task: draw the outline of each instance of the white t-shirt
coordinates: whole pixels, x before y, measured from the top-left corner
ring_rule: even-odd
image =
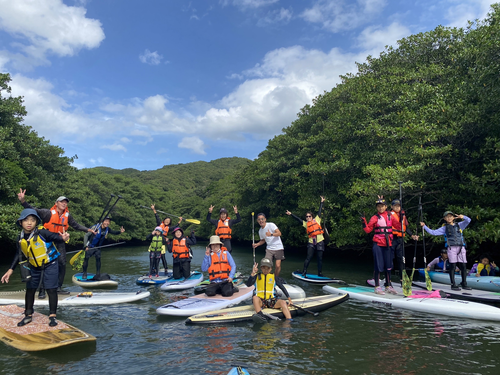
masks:
[[[272,234],[278,228],[274,223],[268,222],[267,222],[265,227],[260,229],[259,232],[260,240],[265,239],[266,243],[267,250],[280,250],[284,249],[280,236],[266,236],[267,231],[270,231]]]

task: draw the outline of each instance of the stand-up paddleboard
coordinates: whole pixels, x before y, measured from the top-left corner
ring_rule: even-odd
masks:
[[[173,278],[173,274],[169,271],[166,276],[163,272],[163,275],[160,274],[158,278],[154,276],[150,277],[146,275],[140,277],[136,280],[136,284],[141,285],[161,285]]]
[[[347,287],[340,287],[324,286],[323,291],[336,295],[347,294],[353,299],[385,306],[406,309],[420,312],[450,316],[462,318],[473,319],[500,321],[500,309],[492,306],[473,302],[444,298],[407,298],[402,295],[395,295],[389,294],[381,295],[375,294],[373,288],[361,286],[352,285]]]
[[[304,276],[303,277],[302,272],[298,271],[294,271],[292,274],[293,277],[299,280],[311,283],[319,284],[338,283],[345,283],[345,282],[339,279],[326,277],[308,273]]]
[[[118,282],[114,280],[100,280],[98,281],[93,279],[95,275],[90,273],[87,274],[87,279],[82,279],[83,273],[78,273],[72,276],[72,281],[73,283],[82,287],[87,288],[114,288],[118,287]]]
[[[195,287],[198,284],[203,280],[203,273],[197,271],[193,271],[187,279],[182,278],[178,279],[172,279],[174,278],[168,280],[161,286],[161,290],[168,291],[172,291],[183,290]]]
[[[296,285],[292,284],[284,284],[284,286],[289,294],[291,299],[296,299],[305,298],[306,296],[305,291],[300,287]],[[279,287],[275,287],[279,299],[286,299],[286,297],[282,291]]]
[[[245,300],[252,298],[254,286],[248,287],[244,286],[240,286],[238,291],[229,297],[223,297],[220,295],[209,297],[205,294],[201,294],[174,302],[160,307],[155,311],[160,315],[181,316],[189,316],[206,312],[222,309],[229,306],[235,305]]]
[[[194,290],[194,294],[200,294],[205,293],[206,287],[210,284],[210,280],[204,280],[195,286]],[[236,272],[233,279],[233,283],[234,285],[239,284],[247,279],[247,277],[244,277],[240,272]]]
[[[426,298],[426,296],[430,296],[433,292],[434,291],[429,291],[426,289],[425,282],[424,285],[423,289],[412,289],[412,295],[417,296],[421,296],[421,298]],[[401,295],[404,295],[403,289],[399,283],[392,283],[392,285],[396,292]],[[366,281],[368,285],[374,288],[375,284],[374,279],[370,279]],[[383,289],[381,290],[385,291],[384,282],[384,280],[379,280],[379,286]],[[445,299],[445,297],[449,297],[450,295],[443,293],[442,293]]]
[[[191,316],[186,320],[186,324],[225,324],[252,320],[252,317],[255,313],[253,305],[241,306],[219,310]],[[335,306],[344,302],[349,298],[346,293],[341,295],[324,295],[304,298],[292,301],[294,304],[313,312],[319,312]],[[280,309],[272,309],[266,308],[262,310],[265,314],[274,316],[280,318],[285,318]],[[292,317],[308,314],[306,312],[293,306],[289,306]]]
[[[58,325],[54,327],[49,327],[49,317],[36,312],[32,315],[33,319],[31,323],[21,327],[16,324],[24,318],[24,309],[15,305],[7,305],[5,306],[0,306],[0,340],[8,345],[23,351],[39,351],[57,348],[77,343],[97,340],[94,336],[86,333],[77,328],[65,323],[58,321]]]
[[[58,294],[58,306],[71,306],[94,305],[111,305],[132,302],[147,298],[151,293],[147,291],[140,291],[136,293],[96,293],[90,292],[76,293],[72,292],[68,295]],[[25,305],[25,291],[19,291],[17,292],[4,292],[0,293],[0,305],[7,304]],[[37,299],[36,297],[34,305],[37,306],[49,306],[48,298],[42,299]]]
[[[471,290],[463,290],[457,291],[451,290],[450,284],[444,284],[433,282],[432,284],[433,290],[441,290],[446,292],[450,297],[460,299],[477,302],[483,303],[487,303],[500,304],[500,293],[480,290],[475,289]],[[426,283],[422,282],[414,281],[413,285],[426,290]]]
[[[494,292],[500,292],[500,277],[494,276],[482,276],[478,277],[474,276],[467,276],[466,280],[469,287],[476,289]],[[427,271],[430,277],[432,282],[436,282],[444,284],[448,284],[448,288],[451,289],[449,272]],[[455,274],[455,281],[458,286],[462,282],[462,278],[460,274]],[[423,269],[419,269],[419,273],[421,277],[425,277],[425,272]],[[447,290],[444,291],[448,292]]]
[[[240,366],[236,367],[234,367],[229,371],[227,375],[250,375],[250,374],[247,369],[244,368]]]

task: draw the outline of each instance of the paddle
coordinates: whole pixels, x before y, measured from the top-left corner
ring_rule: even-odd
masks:
[[[252,212],[252,239],[253,255],[253,264],[257,263],[256,262],[255,257],[255,247],[253,247],[255,243],[254,236],[254,212]]]
[[[426,286],[428,291],[432,291],[432,283],[430,277],[428,273],[426,259],[425,237],[425,231],[423,225],[422,227],[422,231],[423,249],[424,267]],[[421,200],[421,196],[420,194],[419,201],[419,209],[421,218],[420,222],[424,222],[423,211]]]
[[[201,224],[200,220],[194,219],[184,219],[183,217],[183,221],[184,220],[187,222],[195,224]],[[178,218],[180,218],[181,217],[171,214],[158,210],[155,211],[162,213],[166,215],[172,216]],[[151,207],[147,207],[142,205],[140,205],[141,208],[150,209],[151,209]]]
[[[292,303],[290,303],[290,306],[292,306],[298,309],[299,310],[303,311],[312,315],[316,317],[320,315],[319,314],[318,312],[314,312],[305,308],[304,308]]]
[[[96,231],[101,227],[102,222],[105,218],[109,216],[109,215],[116,205],[120,199],[122,199],[124,198],[120,195],[118,195],[116,200],[112,206],[111,206],[107,212],[106,211],[106,210],[109,205],[109,204],[113,197],[116,195],[112,194],[111,195],[110,201],[106,204],[105,209],[104,209],[98,222],[92,229]]]
[[[115,195],[113,194],[112,193],[108,202],[107,202],[100,217],[98,221],[98,223],[102,222],[103,218],[105,217],[105,213],[109,206],[111,202],[111,201]]]
[[[406,272],[405,254],[404,237],[403,227],[404,221],[403,207],[402,192],[402,181],[398,181],[400,193],[400,204],[401,210],[400,208],[401,215],[400,213],[401,228],[403,236],[402,251],[402,256],[404,267],[402,271],[402,285],[403,293],[406,297],[412,294],[412,285],[411,281]],[[413,273],[412,276],[413,278]]]

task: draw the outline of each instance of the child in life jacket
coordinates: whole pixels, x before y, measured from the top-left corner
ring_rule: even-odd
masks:
[[[444,236],[450,264],[449,272],[452,290],[460,290],[460,287],[457,286],[455,282],[455,269],[456,265],[460,269],[462,278],[462,289],[467,290],[472,290],[467,285],[466,279],[467,275],[466,264],[467,264],[465,243],[462,231],[469,225],[471,219],[464,215],[456,215],[450,211],[446,211],[443,215],[445,225],[435,231],[427,227],[424,222],[419,223],[427,233],[436,236]],[[464,220],[457,223],[454,222],[457,217]]]
[[[173,230],[174,236],[173,240],[167,244],[168,253],[172,253],[173,259],[173,275],[174,279],[189,278],[191,272],[190,267],[192,255],[190,247],[196,244],[195,232],[192,230],[190,237],[184,236],[183,230],[178,227]]]
[[[26,283],[25,306],[25,317],[16,325],[23,326],[31,322],[34,308],[35,293],[38,287],[43,287],[49,297],[49,326],[53,327],[57,325],[56,316],[58,300],[57,292],[58,284],[58,263],[57,259],[60,255],[53,242],[63,243],[69,239],[69,235],[67,232],[59,233],[54,233],[44,229],[37,229],[37,226],[42,222],[35,209],[24,209],[21,214],[16,223],[22,229],[18,239],[18,249],[9,270],[5,273],[1,279],[1,283],[8,283],[11,276],[18,262],[22,269],[21,274]]]
[[[168,243],[169,239],[167,237],[170,232],[171,227],[173,229],[172,221],[170,217],[165,217],[162,222],[157,212],[154,204],[150,206],[155,215],[156,222],[159,227],[163,230],[163,235],[166,239]],[[169,273],[168,272],[168,267],[166,257],[166,250],[164,247],[161,253],[161,261],[165,270],[165,274]],[[180,217],[177,226],[180,226],[181,223],[183,219],[184,218]]]
[[[448,258],[447,249],[442,249],[441,251],[441,255],[438,257],[434,259],[428,264],[427,269],[429,271],[435,271],[435,270],[444,272],[448,272],[450,268],[450,263]]]
[[[163,231],[161,227],[157,226],[153,231],[145,240],[152,240],[149,249],[148,248],[149,253],[150,263],[149,278],[152,278],[153,274],[157,276],[155,277],[159,277],[159,264],[161,256],[162,249],[167,245],[166,237],[162,236]]]
[[[392,230],[392,220],[391,215],[387,210],[387,205],[382,195],[378,197],[376,204],[377,213],[367,222],[365,217],[360,217],[363,224],[363,230],[367,233],[374,231],[372,252],[374,260],[374,272],[373,276],[375,284],[375,288],[374,293],[383,295],[387,292],[393,294],[398,294],[392,286],[390,277],[393,264],[392,253],[392,243],[393,239]],[[385,293],[382,289],[379,284],[380,273],[385,273]]]
[[[475,275],[476,277],[485,276],[496,276],[500,274],[500,268],[496,266],[496,264],[492,261],[491,261],[489,256],[485,254],[480,256],[479,263],[475,263],[468,275]]]

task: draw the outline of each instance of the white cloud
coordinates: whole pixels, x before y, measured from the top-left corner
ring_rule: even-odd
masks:
[[[372,53],[369,51],[382,51],[386,45],[391,45],[395,46],[397,41],[411,34],[411,31],[406,27],[396,22],[394,22],[385,28],[378,26],[370,26],[364,29],[357,38],[359,46],[363,48],[367,51],[367,55]]]
[[[205,150],[205,146],[206,147],[204,143],[200,138],[196,137],[184,137],[178,145],[179,148],[184,148],[189,149],[194,153],[204,155],[206,154]]]
[[[121,143],[125,143],[126,144],[131,142],[131,141],[130,139],[126,137],[123,137],[120,139]]]
[[[255,8],[259,8],[261,7],[270,5],[279,1],[280,0],[220,0],[220,3],[224,6],[231,4],[241,9]]]
[[[146,49],[143,54],[139,55],[139,58],[142,63],[145,63],[151,65],[160,65],[162,58],[163,60],[163,56],[157,53],[159,52],[156,51],[152,52],[147,49]]]
[[[14,52],[7,50],[0,51],[0,61],[8,59],[17,69],[28,69],[35,65],[50,64],[46,56],[50,52],[60,56],[73,56],[82,48],[90,49],[98,47],[105,37],[100,21],[94,19],[86,18],[86,8],[66,5],[60,0],[40,0],[36,1],[24,0],[0,0],[0,29],[18,38],[22,41],[10,47],[16,51]]]
[[[108,149],[114,151],[122,151],[126,152],[127,150],[124,146],[120,144],[115,143],[111,145],[104,145],[99,148],[104,149]]]
[[[165,153],[168,153],[169,151],[168,149],[164,148],[160,148],[157,152],[158,155]]]
[[[465,2],[449,1],[447,3],[453,4],[446,11],[445,17],[449,22],[448,26],[457,27],[466,27],[469,21],[473,21],[476,19],[481,19],[485,17],[490,9],[490,5],[499,1],[497,0],[493,1],[491,0],[470,0]]]
[[[257,25],[262,27],[265,26],[281,24],[287,24],[292,18],[293,13],[291,9],[282,8],[277,10],[271,11],[264,17],[258,20]]]
[[[381,12],[387,3],[387,0],[357,0],[356,2],[348,0],[339,0],[335,1],[327,0],[317,0],[312,7],[305,10],[300,16],[309,22],[321,24],[323,28],[334,33],[346,30],[352,30],[368,22]]]

